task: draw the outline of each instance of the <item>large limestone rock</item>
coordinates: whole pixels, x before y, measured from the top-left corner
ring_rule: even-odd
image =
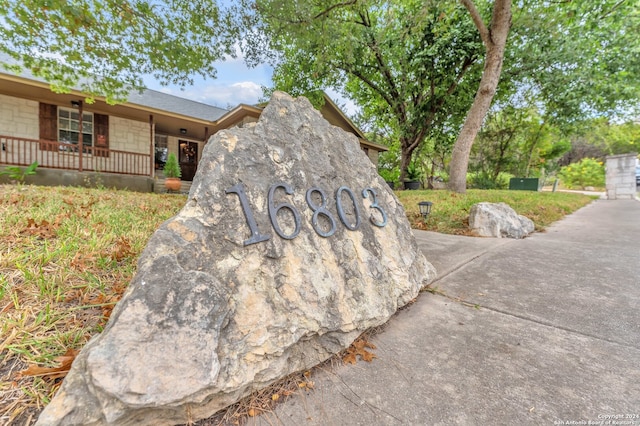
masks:
[[[494,203],[482,202],[474,205],[470,208],[469,226],[476,235],[484,237],[495,237],[500,238],[504,237],[520,239],[525,237],[535,230],[534,222],[524,216],[517,214],[507,203]]]
[[[314,366],[349,345],[363,330],[386,322],[397,309],[416,297],[436,272],[419,251],[401,205],[360,148],[356,137],[328,124],[305,98],[295,99],[277,92],[254,127],[220,132],[207,143],[187,203],[178,215],[164,223],[150,240],[139,261],[138,272],[102,334],[85,345],[57,395],[41,414],[38,425],[165,425],[204,418],[244,396],[291,373]]]

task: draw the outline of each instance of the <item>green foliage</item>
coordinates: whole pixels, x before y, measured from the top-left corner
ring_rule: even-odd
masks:
[[[390,170],[386,169],[379,169],[378,171],[380,175],[386,182],[397,183],[399,180],[400,172],[398,168]]]
[[[170,178],[181,178],[181,169],[176,156],[175,153],[169,153],[167,160],[164,166],[163,171],[165,177]]]
[[[92,101],[94,96],[105,95],[109,102],[123,101],[132,88],[142,87],[142,75],[152,75],[162,83],[183,84],[191,83],[194,74],[215,78],[216,70],[212,63],[227,56],[235,57],[236,52],[234,44],[238,38],[237,29],[230,17],[220,11],[215,0],[169,1],[124,0],[120,1],[79,0],[74,2],[39,0],[5,0],[0,3],[0,51],[10,56],[13,70],[25,68],[51,84],[54,91],[67,93],[72,88],[79,88]]]
[[[571,188],[580,188],[584,189],[586,186],[601,187],[605,185],[605,172],[603,162],[592,158],[585,158],[580,161],[561,168],[559,176],[566,187]]]
[[[624,154],[636,152],[640,152],[640,124],[632,121],[621,123],[612,123],[604,117],[587,121],[581,131],[574,136],[575,147],[577,151],[581,144],[594,148],[599,152],[598,156]],[[579,158],[573,158],[574,162],[584,157],[575,152]]]
[[[395,138],[399,142],[402,178],[415,150],[431,137],[459,127],[472,101],[482,68],[483,47],[478,33],[465,8],[457,1],[424,2],[407,0],[381,3],[375,0],[342,3],[331,6],[313,1],[283,2],[276,0],[258,0],[257,5],[257,21],[253,21],[249,35],[257,33],[266,34],[271,50],[278,52],[273,79],[275,88],[297,94],[303,94],[330,87],[354,100],[361,110],[363,120],[370,123],[372,130]],[[254,47],[247,52],[250,61],[258,62],[265,54],[265,49]],[[265,38],[255,37],[249,39],[260,47]]]
[[[547,121],[566,130],[580,128],[580,122],[598,116],[612,117],[637,114],[640,94],[640,63],[637,59],[640,43],[637,35],[640,30],[640,10],[638,1],[601,0],[590,1],[521,2],[515,9],[498,97],[502,102],[508,102],[514,105],[521,104],[524,97],[528,104],[537,104],[544,110]]]
[[[491,112],[488,116],[473,148],[470,160],[470,169],[475,173],[472,187],[485,188],[501,188],[504,182],[498,182],[498,176],[503,172],[522,177],[539,177],[544,174],[556,171],[559,158],[572,147],[569,140],[562,135],[559,129],[548,121],[533,107],[517,108],[507,105],[502,108]]]
[[[424,175],[423,171],[419,168],[415,161],[411,162],[407,168],[406,172],[407,180],[410,181],[418,181],[422,179]]]
[[[491,176],[483,172],[478,172],[467,175],[468,188],[490,190],[501,189],[508,189],[509,185],[509,181],[513,176],[512,174],[500,172],[497,177]]]
[[[38,167],[38,163],[39,162],[35,161],[28,166],[28,167],[24,169],[20,167],[16,166],[7,166],[4,171],[0,172],[0,175],[7,175],[11,181],[15,181],[19,183],[24,183],[26,176],[32,175],[36,175],[36,168]]]

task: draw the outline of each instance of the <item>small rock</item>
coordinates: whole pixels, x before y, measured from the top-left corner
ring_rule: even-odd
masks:
[[[484,237],[494,237],[501,238],[503,237],[519,239],[527,236],[535,230],[534,222],[522,215],[518,215],[507,203],[494,203],[482,202],[472,206],[469,218],[469,226],[476,235]]]

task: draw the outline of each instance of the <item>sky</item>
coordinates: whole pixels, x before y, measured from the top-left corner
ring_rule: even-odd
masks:
[[[261,101],[263,97],[262,86],[272,87],[272,80],[273,68],[265,64],[250,69],[246,66],[243,59],[239,54],[238,58],[229,58],[222,62],[216,63],[217,75],[216,79],[194,76],[194,85],[187,85],[182,89],[176,85],[163,86],[150,75],[143,78],[145,84],[147,88],[180,97],[226,109],[230,109],[241,103],[252,105]],[[330,98],[339,105],[345,105],[344,111],[349,117],[353,117],[357,110],[354,103],[332,90],[325,90]]]
[[[234,107],[241,103],[250,104],[256,104],[263,97],[262,86],[270,87],[272,83],[271,79],[273,70],[269,65],[260,65],[254,68],[248,68],[241,57],[235,59],[231,58],[223,62],[216,63],[217,75],[215,79],[198,76],[194,77],[194,84],[185,86],[183,90],[177,85],[161,86],[157,80],[150,76],[144,78],[145,85],[150,89],[227,109]]]

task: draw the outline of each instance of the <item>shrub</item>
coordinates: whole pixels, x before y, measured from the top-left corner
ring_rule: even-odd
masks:
[[[567,166],[562,167],[558,175],[566,187],[571,188],[575,188],[579,187],[583,189],[587,186],[601,187],[605,185],[605,172],[603,163],[593,158],[583,158],[580,162],[571,164]]]
[[[467,177],[468,187],[471,189],[507,189],[509,186],[509,180],[514,176],[507,173],[501,172],[495,180],[485,172],[479,172],[474,174],[468,174]]]
[[[10,180],[20,183],[24,183],[26,176],[32,175],[36,175],[36,169],[38,166],[38,162],[36,161],[32,163],[25,169],[15,166],[7,166],[4,171],[0,172],[0,175],[8,175]]]
[[[420,169],[415,163],[416,162],[411,162],[407,168],[407,180],[410,181],[419,181],[422,179],[423,175],[422,171]]]
[[[385,169],[381,168],[380,170],[379,168],[379,175],[387,182],[392,182],[394,183],[399,181],[399,177],[400,173],[399,169],[395,168],[390,170],[391,169]]]
[[[170,153],[164,166],[163,171],[165,177],[170,178],[181,178],[181,170],[176,156],[174,153]]]

